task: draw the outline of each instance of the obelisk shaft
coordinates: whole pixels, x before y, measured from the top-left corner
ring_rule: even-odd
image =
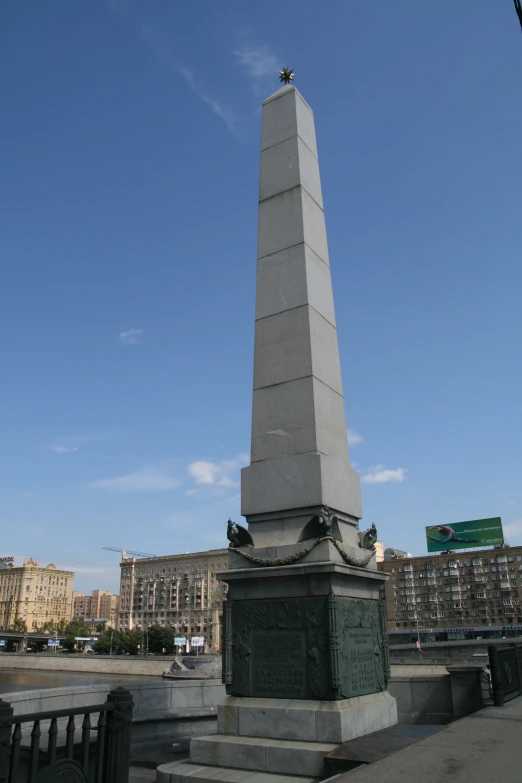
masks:
[[[362,517],[359,476],[350,466],[340,365],[313,113],[295,87],[287,85],[263,102],[260,179],[251,463],[242,473],[242,514],[250,521],[260,522],[264,516],[328,505],[349,521]]]

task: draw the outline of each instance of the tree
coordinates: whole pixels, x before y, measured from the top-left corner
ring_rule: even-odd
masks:
[[[68,634],[62,642],[62,647],[67,650],[71,652],[74,650],[74,647],[76,643],[75,637],[73,635],[69,634]]]
[[[122,633],[122,651],[134,655],[138,654],[143,641],[143,636],[141,631],[137,630],[131,630]]]
[[[149,651],[161,655],[164,649],[167,654],[173,654],[174,648],[173,633],[171,629],[158,625],[152,625],[148,630],[148,647]]]
[[[25,622],[20,618],[16,618],[14,622],[11,627],[11,630],[15,632],[23,633],[27,633],[27,627]]]
[[[124,634],[110,628],[102,632],[94,646],[95,652],[105,654],[119,654],[126,651],[127,644],[124,638]]]
[[[67,634],[75,636],[79,636],[90,637],[90,632],[89,630],[82,621],[75,621],[68,623],[64,631]]]
[[[77,643],[75,637],[90,637],[90,632],[80,620],[75,622],[70,622],[64,630],[66,636],[62,644],[64,648],[70,651],[74,651],[74,647]]]

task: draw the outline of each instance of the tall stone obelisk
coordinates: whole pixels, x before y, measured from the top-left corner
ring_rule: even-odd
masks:
[[[350,466],[336,326],[313,112],[294,86],[287,85],[263,102],[262,119],[257,261],[256,307],[251,463],[242,473],[242,513],[249,523],[256,545],[294,543],[302,528],[303,518],[324,505],[335,510],[348,525],[355,526],[362,515],[359,476]]]
[[[385,612],[378,590],[387,577],[375,569],[374,531],[358,531],[361,508],[359,477],[350,466],[335,319],[313,115],[311,109],[293,86],[284,86],[263,103],[262,122],[251,464],[242,472],[242,508],[249,530],[229,522],[229,570],[218,576],[230,586],[223,616],[223,677],[228,696],[218,711],[218,735],[192,739],[189,760],[159,767],[157,780],[179,783],[217,781],[235,783],[279,783],[288,776],[288,783],[310,783],[324,778],[324,756],[341,743],[397,724],[397,705],[386,689],[389,669]]]

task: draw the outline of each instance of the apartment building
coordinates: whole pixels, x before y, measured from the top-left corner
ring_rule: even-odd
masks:
[[[222,609],[227,586],[217,581],[216,573],[227,569],[228,548],[203,552],[142,559],[122,557],[120,589],[119,630],[137,629],[145,630],[155,623],[170,628],[175,636],[183,636],[189,640],[194,636],[205,636],[205,651],[221,650]]]
[[[113,594],[109,591],[101,590],[93,590],[90,596],[78,591],[73,591],[72,606],[72,614],[71,619],[85,620],[90,619],[96,619],[100,622],[105,619],[107,625],[113,628],[117,627],[118,622],[119,600],[119,596]]]
[[[68,622],[71,614],[74,573],[57,569],[53,563],[44,567],[40,566],[38,560],[25,559],[22,566],[17,567],[11,562],[4,568],[0,568],[0,630],[8,630],[17,621],[23,622],[29,631],[41,629],[46,623]]]
[[[410,641],[417,638],[417,630],[431,639],[440,641],[481,637],[486,638],[517,635],[522,631],[522,546],[503,546],[491,549],[465,550],[415,557],[398,557],[378,563],[378,568],[390,576],[384,588],[390,641]]]

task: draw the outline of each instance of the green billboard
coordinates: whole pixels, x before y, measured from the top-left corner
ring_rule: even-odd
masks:
[[[429,552],[434,552],[500,545],[504,545],[504,540],[501,517],[454,523],[450,525],[436,525],[426,527],[427,548]]]

